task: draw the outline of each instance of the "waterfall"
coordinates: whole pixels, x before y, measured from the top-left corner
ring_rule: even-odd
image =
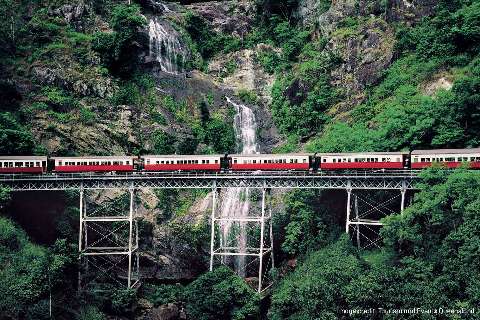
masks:
[[[160,70],[169,73],[177,74],[183,71],[186,60],[186,54],[187,50],[180,40],[180,34],[165,22],[155,17],[150,20],[149,25],[150,51],[150,56],[160,64]]]
[[[234,127],[238,145],[241,146],[240,154],[254,154],[259,152],[259,147],[256,140],[256,132],[257,126],[254,113],[251,109],[243,105],[235,103],[228,97],[226,97],[228,103],[235,107],[236,113],[234,120]],[[223,201],[220,210],[220,214],[222,218],[231,216],[242,217],[247,217],[250,209],[249,188],[228,188],[222,196]],[[247,249],[247,236],[245,226],[240,224],[240,228],[237,230],[232,229],[232,223],[224,223],[221,230],[224,241],[233,235],[230,233],[238,233],[238,238],[236,234],[232,236],[237,238],[237,242],[232,245],[225,243],[226,246],[233,246],[237,245],[240,253],[245,253]],[[235,262],[235,267],[236,271],[239,276],[245,277],[246,273],[245,266],[245,256],[238,256]]]

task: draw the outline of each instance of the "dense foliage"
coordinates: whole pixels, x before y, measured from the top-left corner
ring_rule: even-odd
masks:
[[[220,267],[209,273],[202,275],[186,288],[184,295],[187,307],[187,313],[193,318],[201,320],[218,319],[252,319],[259,315],[259,305],[258,307],[259,296],[240,278],[229,269],[225,267]]]
[[[480,4],[475,1],[467,1],[462,5],[443,5],[436,16],[426,19],[415,28],[399,28],[397,32],[397,50],[401,56],[386,72],[382,82],[370,90],[368,98],[364,103],[352,111],[350,123],[332,122],[321,135],[309,143],[308,150],[322,151],[395,150],[423,148],[459,147],[463,146],[470,147],[477,146],[479,142],[478,128],[480,75],[479,63],[480,30],[477,18],[480,14]],[[447,76],[453,83],[451,90],[440,90],[433,95],[425,93],[423,87],[425,83],[439,79],[442,75]]]
[[[382,234],[385,240],[384,250],[368,255],[360,256],[352,247],[349,239],[343,236],[335,243],[308,255],[298,268],[294,272],[283,279],[272,295],[271,319],[325,319],[338,318],[345,314],[345,310],[362,310],[373,308],[379,314],[379,309],[418,308],[425,310],[433,310],[431,314],[422,314],[423,319],[442,319],[450,316],[438,313],[442,310],[466,310],[465,318],[475,318],[469,314],[471,309],[478,307],[478,274],[471,272],[480,265],[478,220],[479,204],[480,175],[466,171],[450,172],[443,170],[431,170],[424,173],[421,191],[415,199],[415,203],[401,215],[396,215],[385,218]],[[355,319],[371,319],[372,314],[356,314]],[[417,319],[420,314],[403,314],[402,319]]]
[[[185,305],[188,316],[194,319],[204,320],[225,319],[257,319],[259,315],[259,295],[231,270],[226,267],[219,267],[210,272],[205,273],[186,286],[176,285],[164,285],[150,286],[145,289],[145,297],[155,305],[177,302]]]
[[[48,249],[39,246],[32,243],[24,232],[10,220],[0,217],[0,256],[1,264],[0,273],[1,277],[0,284],[0,316],[15,319],[23,318],[30,319],[49,319],[49,313],[48,294],[54,292],[54,309],[56,314],[65,313],[61,300],[68,298],[62,294],[64,290],[72,290],[67,274],[75,268],[76,260],[76,255],[65,240],[57,240],[54,246]]]
[[[145,25],[146,21],[140,14],[140,7],[136,5],[119,5],[114,7],[111,15],[111,19],[110,23],[114,32],[104,33],[97,33],[93,39],[94,49],[101,54],[105,65],[110,69],[113,74],[128,78],[136,68],[138,51],[135,42],[138,38],[139,28]]]
[[[170,302],[185,309],[189,319],[328,319],[341,318],[372,319],[371,313],[347,316],[346,310],[372,308],[466,309],[477,308],[480,300],[480,251],[479,246],[480,174],[466,171],[429,170],[423,174],[421,189],[412,206],[402,214],[385,218],[382,233],[384,244],[381,250],[368,252],[355,250],[343,232],[344,212],[326,202],[343,203],[342,195],[323,192],[292,192],[282,197],[274,222],[277,282],[272,290],[271,303],[266,298],[261,310],[260,297],[241,279],[224,267],[205,273],[187,284],[150,284],[139,290],[120,290],[107,283],[101,290],[87,292],[86,299],[75,304],[76,253],[67,243],[77,243],[78,209],[67,204],[64,214],[55,223],[56,242],[49,246],[36,245],[11,219],[0,217],[0,319],[48,319],[51,295],[53,316],[60,318],[105,319],[105,315],[134,317],[139,298],[146,298],[156,307]],[[281,152],[298,152],[300,142],[307,142],[304,148],[310,152],[333,151],[409,150],[414,148],[477,147],[480,143],[480,2],[476,0],[440,1],[435,14],[411,25],[388,24],[395,32],[395,50],[391,63],[378,82],[368,86],[359,104],[338,117],[335,107],[346,97],[332,75],[342,63],[332,48],[332,37],[358,36],[358,31],[369,18],[345,17],[332,34],[323,32],[318,25],[306,27],[297,22],[298,0],[255,0],[257,12],[251,31],[240,38],[214,30],[209,21],[187,9],[172,22],[191,52],[185,68],[207,71],[208,62],[221,55],[247,48],[253,50],[255,62],[274,78],[270,107],[274,122],[288,143],[275,150]],[[164,83],[152,75],[147,75],[138,63],[142,37],[141,28],[145,27],[144,8],[124,1],[104,0],[91,3],[92,9],[78,24],[65,22],[58,10],[67,0],[29,1],[0,0],[0,36],[0,154],[45,154],[45,149],[34,139],[33,120],[49,123],[47,131],[65,146],[58,154],[74,153],[66,124],[107,127],[114,124],[99,121],[102,112],[124,110],[136,119],[149,118],[148,128],[140,131],[135,142],[126,134],[115,137],[126,152],[134,154],[231,153],[236,149],[232,110],[217,107],[213,93],[192,98],[179,94],[188,80],[173,81],[174,90],[163,90]],[[210,229],[205,219],[193,224],[170,220],[183,217],[198,198],[206,196],[206,191],[162,190],[156,192],[156,224],[168,223],[169,231],[182,251],[179,255],[189,255],[192,269],[205,270]],[[387,23],[388,2],[371,0],[366,5],[378,4],[374,19]],[[157,232],[153,223],[142,221],[141,226],[142,246]],[[254,91],[240,90],[236,93],[244,103],[254,104],[263,102]],[[10,193],[0,187],[0,209],[5,212]],[[328,9],[332,1],[318,0],[315,4],[319,14]],[[237,68],[234,60],[227,63],[226,74],[231,75]],[[448,315],[422,314],[424,319],[443,319]],[[402,315],[401,319],[418,319],[418,314]],[[448,85],[441,89],[435,87],[442,78]],[[75,194],[68,194],[68,203],[78,200]],[[476,318],[466,314],[454,318]],[[61,76],[48,73],[60,70]],[[376,318],[389,318],[377,313]]]

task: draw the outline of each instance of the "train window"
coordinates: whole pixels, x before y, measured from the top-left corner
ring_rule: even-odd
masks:
[[[22,167],[23,165],[23,163],[19,162],[15,162],[15,167]]]
[[[0,168],[4,167],[3,166],[3,162],[0,162]]]
[[[215,160],[215,164],[218,164],[218,160]]]

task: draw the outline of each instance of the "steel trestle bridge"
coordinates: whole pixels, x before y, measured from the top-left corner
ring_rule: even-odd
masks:
[[[25,175],[0,175],[0,185],[17,192],[26,191],[43,191],[78,190],[80,195],[79,205],[80,215],[79,240],[79,256],[82,268],[79,274],[79,287],[82,288],[85,282],[92,283],[92,279],[85,281],[83,274],[96,274],[95,278],[103,277],[124,284],[119,278],[126,279],[126,287],[135,287],[140,283],[139,260],[139,243],[136,192],[142,189],[207,189],[212,190],[210,254],[210,271],[218,260],[224,264],[228,256],[241,256],[255,259],[250,262],[258,271],[258,293],[266,290],[270,285],[266,276],[269,267],[274,268],[272,218],[272,189],[321,189],[346,191],[346,232],[356,234],[357,245],[367,243],[366,247],[378,247],[379,238],[372,240],[371,235],[379,233],[374,228],[381,225],[379,217],[404,211],[407,191],[415,191],[419,172],[414,170],[371,170],[342,172],[334,171],[302,172],[289,171],[223,172],[214,173],[186,172],[137,172],[100,174],[92,173]],[[249,188],[261,190],[261,213],[247,217],[239,217],[234,214],[228,217],[220,217],[217,212],[220,191],[225,188]],[[112,204],[92,209],[87,203],[87,192],[110,189],[127,190],[126,207],[118,212],[112,212],[108,207]],[[224,223],[236,224],[241,228],[254,228],[259,231],[259,239],[255,239],[254,245],[242,249],[239,244],[232,244],[231,239],[225,239],[219,231]],[[394,192],[394,196],[381,203],[376,203],[368,197],[362,197],[359,191],[384,190]],[[391,209],[393,201],[400,201],[400,207],[398,211]],[[359,231],[362,225],[366,232]],[[370,218],[373,212],[376,218]]]
[[[18,174],[0,175],[0,183],[13,191],[51,191],[56,190],[107,189],[175,188],[233,188],[237,187],[248,188],[263,188],[282,189],[286,188],[337,189],[377,189],[386,190],[415,189],[414,183],[418,178],[419,171],[408,170],[396,171],[392,170],[388,171],[375,170],[377,171],[367,171],[335,172],[323,171],[314,173],[308,172],[234,172],[218,173],[144,172],[104,174],[93,173],[59,174],[27,175]]]

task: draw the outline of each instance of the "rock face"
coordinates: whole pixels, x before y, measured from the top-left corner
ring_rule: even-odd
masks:
[[[255,114],[259,129],[258,136],[261,151],[268,154],[279,141],[279,135],[272,120],[272,117],[268,105],[271,101],[271,90],[275,77],[266,73],[258,62],[256,58],[258,51],[263,49],[268,45],[260,44],[253,49],[246,49],[226,55],[218,57],[210,62],[208,69],[209,74],[214,77],[219,86],[237,93],[243,90],[254,92],[258,99],[254,106],[251,106]],[[234,70],[228,73],[228,65],[234,65]]]
[[[382,75],[384,70],[391,64],[394,52],[394,29],[384,20],[385,8],[381,1],[363,0],[333,0],[330,7],[325,13],[318,13],[320,1],[304,0],[300,2],[298,14],[300,21],[305,25],[315,26],[320,36],[329,39],[328,45],[325,49],[329,54],[338,57],[340,61],[331,71],[332,85],[340,92],[342,97],[341,102],[336,105],[329,111],[332,116],[341,116],[363,101],[366,87],[376,83]],[[298,84],[292,95],[296,99],[303,99],[298,93],[307,90]]]
[[[342,63],[332,71],[332,84],[341,90],[345,99],[340,102],[332,112],[337,115],[349,110],[354,106],[363,101],[365,88],[369,85],[376,83],[382,75],[384,70],[391,64],[393,58],[394,46],[394,34],[393,30],[383,19],[373,18],[361,25],[353,34],[332,33],[332,38],[329,44],[329,49],[337,54],[341,57]]]
[[[233,35],[238,37],[242,37],[251,29],[255,12],[254,9],[253,2],[249,0],[243,0],[237,1],[232,0],[228,1],[217,1],[201,2],[186,6],[189,9],[195,12],[207,20],[216,32],[222,32],[229,35]]]
[[[387,20],[390,22],[403,22],[409,25],[414,24],[419,21],[423,18],[431,15],[435,13],[435,8],[439,2],[438,0],[387,0]]]
[[[34,66],[31,71],[33,78],[39,83],[43,85],[50,85],[57,86],[74,93],[75,95],[82,96],[92,96],[100,98],[108,98],[113,96],[113,94],[117,87],[111,79],[97,75],[91,77],[87,74],[81,74],[68,66],[56,68],[48,66]]]
[[[165,304],[167,305],[162,305],[157,308],[153,308],[150,312],[148,319],[153,320],[172,320],[179,319],[180,315],[180,311],[177,305],[173,304]]]
[[[410,25],[420,21],[423,17],[431,15],[435,13],[435,8],[439,1],[437,0],[389,0],[385,1],[379,0],[332,0],[330,10],[323,12],[323,7],[320,0],[300,0],[296,15],[302,25],[319,27],[324,33],[329,32],[335,29],[338,22],[347,17],[356,16],[365,16],[372,15],[382,16],[389,22],[403,22]]]
[[[92,7],[83,0],[77,1],[70,1],[73,3],[66,4],[54,10],[53,13],[58,16],[63,17],[66,23],[70,24],[72,26],[78,31],[84,31],[85,27],[85,24],[83,19],[86,15],[90,14],[90,8]]]

